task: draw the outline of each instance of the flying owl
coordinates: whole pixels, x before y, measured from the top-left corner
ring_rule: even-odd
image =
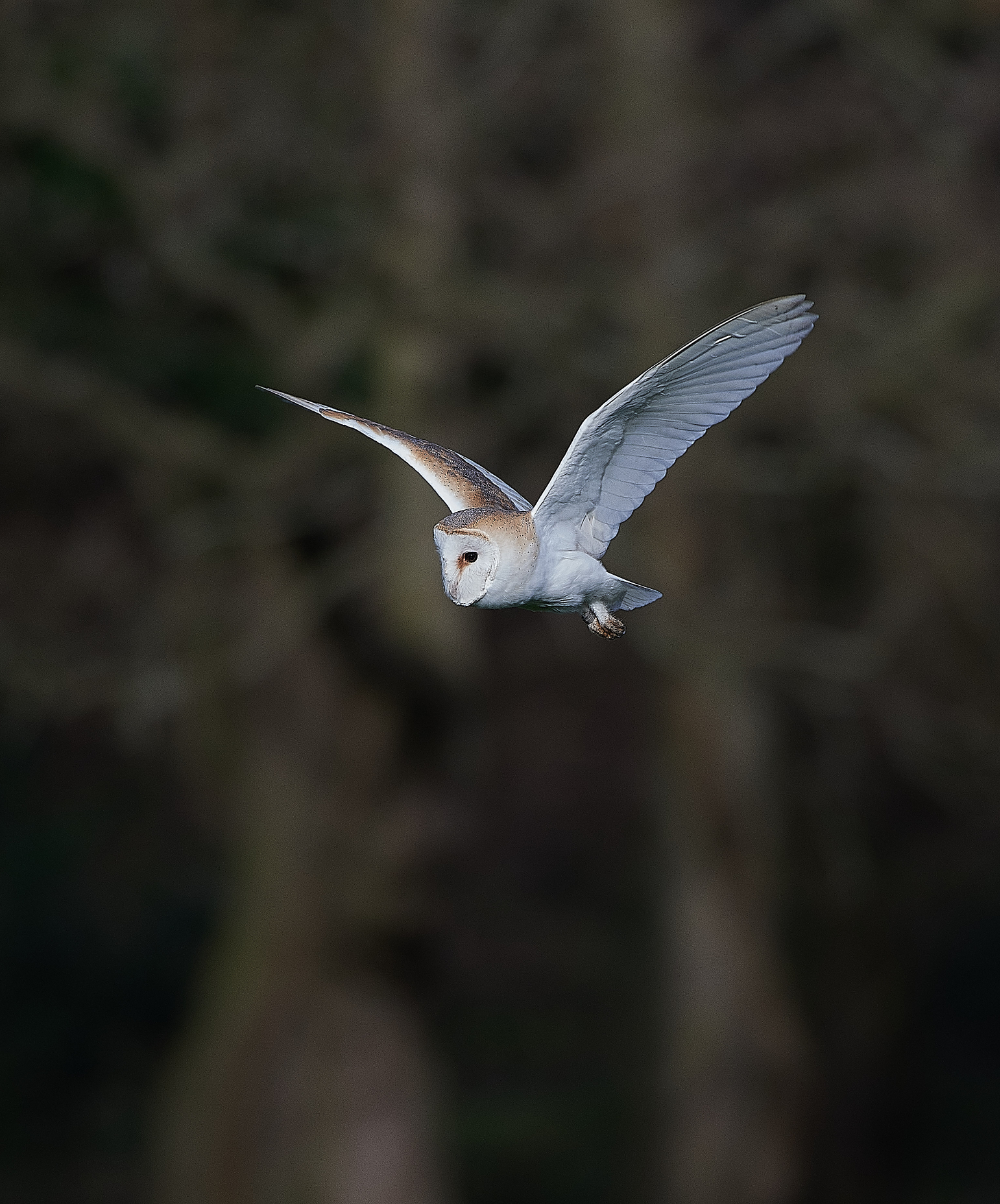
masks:
[[[633,610],[660,599],[662,593],[610,574],[600,562],[616,533],[680,455],[710,427],[723,419],[796,349],[817,320],[803,294],[768,301],[743,312],[707,332],[639,376],[584,420],[545,490],[534,506],[499,478],[461,454],[369,420],[274,390],[266,390],[339,424],[353,428],[389,449],[415,469],[451,508],[451,514],[435,526],[433,536],[440,557],[445,593],[457,605],[494,609],[516,607],[581,615],[592,632],[610,640],[622,636],[626,627],[612,612]]]

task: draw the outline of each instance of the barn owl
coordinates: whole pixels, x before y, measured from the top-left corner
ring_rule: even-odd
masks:
[[[712,329],[639,376],[584,420],[553,476],[534,506],[499,478],[461,454],[378,423],[269,388],[275,395],[361,433],[389,449],[416,470],[449,506],[452,513],[434,527],[433,537],[440,557],[445,593],[458,606],[488,608],[520,607],[581,615],[592,632],[610,640],[622,635],[626,627],[612,612],[633,610],[659,599],[662,593],[610,574],[600,562],[620,527],[686,449],[748,396],[800,343],[815,323],[810,301],[797,294],[756,305]]]

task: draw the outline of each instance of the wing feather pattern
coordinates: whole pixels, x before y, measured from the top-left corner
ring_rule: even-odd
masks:
[[[530,503],[496,476],[459,453],[372,421],[263,386],[257,386],[289,402],[306,408],[329,420],[356,430],[393,452],[418,472],[448,505],[452,513],[477,508],[524,511],[531,509]]]
[[[582,550],[600,559],[623,523],[662,478],[675,460],[713,425],[722,420],[797,348],[817,320],[803,294],[769,301],[745,311],[705,333],[635,379],[585,420],[532,512],[540,537],[555,539],[556,546]]]
[[[529,512],[532,508],[531,503],[510,486],[492,473],[467,457],[461,456],[465,461],[500,489],[507,498],[514,503],[516,509],[521,512]]]

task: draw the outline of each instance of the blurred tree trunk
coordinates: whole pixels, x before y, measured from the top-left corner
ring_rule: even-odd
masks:
[[[372,810],[387,749],[377,739],[385,718],[365,712],[365,699],[347,688],[329,650],[313,635],[316,621],[300,584],[278,550],[258,548],[234,564],[178,566],[167,609],[198,619],[180,632],[190,680],[201,685],[184,718],[180,741],[184,760],[207,794],[226,797],[231,838],[230,893],[219,932],[205,962],[210,972],[165,1095],[160,1146],[160,1199],[196,1204],[302,1201],[343,1204],[433,1204],[441,1198],[430,1117],[434,1092],[413,1023],[385,987],[374,985],[357,965],[357,952],[392,912],[394,865],[383,855]]]
[[[654,1172],[661,1197],[675,1204],[780,1204],[794,1197],[802,1175],[801,1122],[805,1053],[799,1022],[788,999],[777,933],[779,795],[767,776],[771,737],[765,700],[712,643],[665,640],[662,628],[647,640],[646,650],[664,671],[668,802],[664,819],[664,995],[663,1141]],[[682,315],[696,299],[694,282],[702,276],[706,250],[699,245],[698,216],[687,203],[703,143],[697,89],[692,77],[694,13],[685,5],[654,0],[618,0],[602,9],[605,60],[608,67],[600,193],[608,230],[630,232],[624,246],[613,233],[609,257],[614,314],[626,337],[631,363],[624,380],[697,332]],[[661,565],[661,577],[674,585],[663,605],[681,614],[703,610],[695,556],[678,580],[677,564],[711,537],[691,506],[674,516],[674,542],[644,547],[644,562]],[[664,648],[680,651],[680,673]]]
[[[446,441],[446,435],[432,429],[436,400],[446,389],[457,319],[456,277],[460,236],[458,181],[460,159],[458,109],[450,62],[454,15],[449,0],[394,0],[381,6],[371,63],[374,90],[381,113],[384,142],[377,178],[385,215],[377,266],[381,286],[381,319],[376,349],[374,410],[383,422],[436,441]],[[420,656],[444,666],[453,663],[467,625],[455,608],[442,606],[439,565],[431,539],[432,526],[443,516],[443,504],[417,475],[383,455],[373,459],[380,479],[382,504],[377,563],[371,566],[377,604],[394,637]]]
[[[358,741],[358,732],[383,729],[385,720],[364,723],[365,698],[350,690],[315,632],[318,624],[293,573],[274,549],[259,549],[236,574],[241,582],[232,612],[250,616],[251,661],[274,665],[234,699],[222,689],[209,697],[210,722],[221,726],[216,759],[232,757],[234,864],[230,901],[197,1018],[177,1064],[166,1107],[162,1156],[164,1202],[192,1204],[301,1201],[343,1204],[434,1204],[444,1195],[433,1131],[434,1090],[416,1023],[390,991],[357,966],[357,956],[397,908],[394,862],[378,848],[380,766],[392,761],[391,752]],[[452,109],[445,103],[448,5],[432,0],[400,0],[380,7],[371,77],[381,122],[376,182],[381,185],[385,218],[372,269],[382,288],[383,315],[375,348],[377,412],[384,421],[419,430],[427,395],[441,375],[443,304],[455,238],[450,169]],[[420,594],[440,587],[428,531],[439,511],[425,484],[394,460],[378,458],[377,471],[386,483],[383,528],[365,582],[397,640],[424,646],[434,640],[412,626],[436,611]]]
[[[729,666],[708,657],[683,671],[668,692],[671,803],[665,829],[667,852],[666,915],[668,1032],[666,1078],[669,1125],[666,1199],[693,1204],[773,1204],[795,1198],[802,1183],[806,1053],[800,1022],[790,1002],[779,942],[780,817],[776,812],[777,789],[768,772],[773,741],[767,699]]]

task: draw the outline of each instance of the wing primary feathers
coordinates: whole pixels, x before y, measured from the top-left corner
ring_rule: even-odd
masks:
[[[369,420],[263,386],[256,386],[291,403],[308,409],[331,421],[358,431],[400,457],[425,479],[450,508],[452,513],[477,508],[508,511],[530,511],[530,504],[515,491],[494,475],[460,454],[433,443]]]
[[[583,422],[565,455],[532,512],[540,535],[546,532],[561,546],[580,549],[600,559],[619,527],[639,505],[678,457],[712,426],[724,418],[794,351],[812,328],[816,317],[803,293],[755,305],[698,337],[629,383]]]

